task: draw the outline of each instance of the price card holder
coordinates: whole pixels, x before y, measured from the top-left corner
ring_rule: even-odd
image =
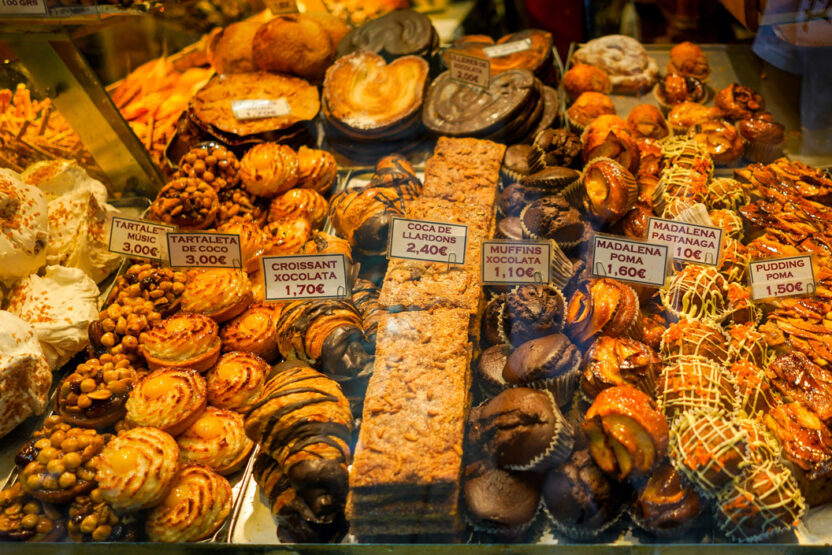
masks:
[[[236,119],[240,120],[257,119],[286,116],[291,114],[291,108],[287,100],[283,97],[275,99],[255,99],[233,100],[231,103],[232,112]]]
[[[661,244],[651,243],[602,234],[595,234],[593,242],[592,267],[591,271],[593,276],[610,278],[642,285],[657,287],[663,286],[667,276],[669,253],[669,246]]]
[[[167,238],[170,267],[233,268],[242,268],[241,240],[239,234],[228,234],[205,232],[191,232],[187,233],[168,233]]]
[[[495,240],[493,241],[484,241],[482,245],[481,274],[483,284],[492,285],[536,283],[548,283],[551,278],[551,243],[544,242]]]
[[[705,265],[718,266],[720,258],[723,233],[722,228],[651,217],[648,221],[648,228],[646,240],[651,243],[666,244],[670,249],[670,257],[675,261]]]
[[[346,259],[343,254],[316,254],[318,255],[262,257],[265,292],[265,300],[278,301],[308,299],[334,299],[347,297],[350,293]]]
[[[275,15],[298,13],[297,0],[266,0],[265,3],[269,10]]]
[[[46,0],[0,0],[0,15],[23,15],[27,14],[32,15],[43,15],[47,13]]]
[[[113,217],[111,222],[109,244],[108,251],[133,258],[139,258],[163,261],[168,260],[167,245],[166,237],[168,233],[175,231],[175,227],[142,220],[137,220],[119,217]]]
[[[811,254],[791,257],[777,258],[753,261],[749,263],[749,281],[751,289],[751,296],[753,300],[801,295],[811,295],[815,293],[816,285],[812,258]]]
[[[394,217],[390,227],[387,258],[400,258],[430,262],[445,262],[449,264],[465,264],[468,227],[464,225],[408,219]]]
[[[448,57],[450,78],[456,82],[484,89],[488,89],[490,82],[490,64],[489,60],[452,51],[448,51]]]

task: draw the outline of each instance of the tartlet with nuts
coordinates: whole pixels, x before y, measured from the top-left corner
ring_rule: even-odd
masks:
[[[26,493],[19,482],[0,492],[0,540],[14,541],[49,542],[61,540],[66,532],[66,522],[59,511],[49,504],[36,499]]]
[[[129,394],[137,380],[138,374],[125,354],[104,354],[97,358],[92,358],[77,366],[75,371],[66,377],[60,385],[55,401],[55,410],[67,424],[80,427],[100,429],[113,425],[126,415],[125,403]]]
[[[180,160],[176,177],[184,177],[201,179],[218,192],[235,186],[239,181],[240,162],[236,155],[224,146],[212,144],[203,144],[189,150]]]
[[[38,500],[57,504],[69,502],[78,495],[87,493],[95,487],[95,469],[92,462],[94,457],[102,450],[111,437],[109,434],[100,434],[93,429],[73,427],[56,415],[48,417],[42,429],[34,433],[32,439],[24,445],[15,457],[15,461],[20,471],[19,480],[25,492]]]
[[[68,530],[70,538],[76,542],[111,542],[116,541],[129,542],[139,540],[139,522],[134,514],[119,514],[105,501],[99,489],[93,489],[90,494],[76,497],[69,509]]]
[[[219,208],[219,201],[216,191],[207,183],[200,179],[183,177],[172,180],[160,190],[156,198],[151,205],[147,215],[148,219],[177,226],[182,230],[202,230],[211,226],[215,221]]]

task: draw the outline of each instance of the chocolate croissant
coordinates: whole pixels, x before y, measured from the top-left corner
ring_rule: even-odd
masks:
[[[330,218],[333,226],[339,235],[347,239],[354,249],[366,254],[381,254],[386,250],[389,227],[393,216],[405,217],[405,196],[399,187],[370,187],[362,189],[344,191],[334,196],[330,204]]]
[[[379,301],[380,289],[371,282],[363,279],[357,279],[352,289],[352,300],[361,315],[362,321],[362,327],[369,346],[373,352],[377,333],[378,323],[382,316],[387,312],[383,306]]]
[[[353,420],[348,403],[337,383],[309,367],[285,362],[277,367],[267,381],[263,393],[246,418],[245,423],[246,434],[261,445],[262,450],[274,460],[260,459],[255,473],[256,479],[273,501],[273,511],[279,517],[285,504],[279,497],[290,504],[286,512],[297,517],[300,524],[329,524],[342,519],[348,487],[348,467],[351,457],[348,441],[353,427]]]

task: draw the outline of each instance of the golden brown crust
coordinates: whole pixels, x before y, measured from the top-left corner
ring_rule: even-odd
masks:
[[[338,166],[336,161],[333,155],[327,151],[323,150],[311,149],[305,146],[301,146],[297,153],[298,157],[298,187],[312,189],[323,195],[329,193],[333,183],[336,179]]]
[[[188,368],[166,368],[149,373],[139,382],[131,393],[126,403],[127,413],[125,418],[128,425],[136,427],[147,426],[157,428],[175,437],[181,433],[200,417],[207,404],[206,380],[195,370]]]
[[[587,211],[593,219],[603,222],[613,222],[621,218],[633,207],[638,194],[638,186],[632,173],[616,161],[604,158],[593,160],[586,165],[582,177],[582,182],[586,191],[585,204]],[[637,163],[637,146],[636,148],[636,165]]]
[[[704,106],[695,102],[682,102],[672,107],[668,115],[667,120],[677,134],[686,132],[690,127],[703,122],[721,117],[722,113],[718,108]]]
[[[601,157],[608,158],[617,162],[634,175],[637,173],[640,161],[639,150],[637,143],[625,121],[616,115],[602,115],[592,121],[585,129],[581,137],[583,145],[583,158],[585,162]]]
[[[158,506],[148,513],[145,529],[150,540],[169,543],[178,542],[193,542],[208,538],[222,526],[230,513],[232,504],[232,490],[227,480],[204,466],[197,464],[185,464],[173,483],[170,492]]]
[[[263,72],[254,72],[217,76],[195,94],[189,105],[190,114],[201,123],[227,133],[243,136],[286,129],[298,123],[314,119],[320,108],[320,101],[317,89],[302,79],[279,74]],[[286,115],[264,118],[240,120],[234,116],[231,107],[232,100],[255,99],[260,98],[285,98],[290,108],[290,113]]]
[[[214,320],[201,314],[180,313],[172,317],[161,321],[139,336],[139,350],[151,370],[167,367],[187,367],[202,372],[213,366],[219,355],[221,343],[218,336],[218,326]]]
[[[228,410],[208,406],[202,414],[181,434],[176,438],[180,449],[183,463],[197,463],[207,466],[219,474],[225,476],[233,473],[240,469],[247,459],[254,445],[252,441],[246,437],[243,427],[243,418],[241,414]]]
[[[402,56],[387,65],[380,55],[365,51],[353,53],[338,59],[326,72],[323,94],[324,109],[328,119],[334,119],[344,126],[359,132],[386,127],[409,118],[421,108],[427,81],[428,63],[418,56]]]
[[[209,402],[214,406],[243,413],[247,412],[253,405],[261,393],[266,375],[269,371],[269,366],[263,359],[252,353],[240,351],[225,353],[207,375],[207,394]]]
[[[222,233],[235,234],[240,235],[243,269],[248,272],[254,271],[260,267],[260,258],[263,254],[266,246],[267,238],[263,230],[256,222],[239,218],[235,218],[217,227],[217,232]]]
[[[131,511],[153,507],[163,500],[172,487],[180,468],[180,454],[178,445],[170,435],[156,428],[138,427],[124,432],[110,442],[97,459],[97,468],[96,479],[102,496],[115,510]]]
[[[668,124],[661,112],[657,107],[650,104],[640,104],[632,109],[629,114],[626,121],[637,137],[656,139],[662,139],[669,134]]]
[[[668,65],[668,73],[677,73],[681,75],[692,77],[702,80],[708,79],[710,73],[710,69],[707,57],[699,46],[688,41],[675,45],[670,51],[670,61]]]
[[[255,146],[245,153],[241,161],[240,177],[244,188],[249,192],[255,195],[270,198],[274,197],[294,187],[298,182],[298,157],[294,150],[286,145],[274,143],[262,143]]]
[[[189,271],[185,289],[181,297],[181,306],[183,311],[188,312],[205,314],[220,323],[233,318],[245,310],[252,300],[251,284],[245,272],[239,270],[227,268],[194,269]]]
[[[611,98],[605,94],[589,91],[581,94],[567,110],[567,114],[570,120],[582,127],[588,125],[592,120],[601,115],[608,114],[615,114],[615,107]]]
[[[714,162],[718,164],[728,165],[740,158],[744,149],[743,141],[736,128],[725,120],[714,119],[696,124],[689,132],[689,137],[705,146]]]
[[[612,84],[606,72],[599,68],[586,64],[574,64],[563,76],[563,86],[570,98],[575,99],[579,97],[583,92],[592,91],[607,94],[611,93],[612,89]]]
[[[301,77],[313,82],[319,81],[334,58],[335,52],[335,45],[329,35],[318,21],[300,14],[276,16],[260,27],[254,36],[252,47],[253,60],[259,69],[272,72],[285,73]]]
[[[209,56],[211,65],[218,74],[253,72],[257,70],[252,53],[252,42],[257,31],[262,24],[260,20],[247,20],[233,23],[220,30],[214,40],[214,44]]]
[[[268,242],[265,253],[267,255],[288,255],[297,253],[306,241],[308,241],[312,234],[312,227],[308,219],[304,217],[297,217],[273,222],[267,225],[265,229],[268,237]]]
[[[319,229],[325,221],[329,205],[325,198],[315,190],[310,188],[294,188],[273,199],[270,204],[268,221],[272,222],[295,218],[306,218],[310,223],[313,229]]]
[[[619,479],[624,479],[632,475],[646,476],[652,468],[662,460],[667,452],[669,437],[667,422],[650,397],[632,386],[624,385],[606,389],[600,392],[586,414],[586,419],[583,425],[584,431],[589,435],[590,452],[601,469]]]
[[[260,303],[253,303],[242,313],[225,325],[220,333],[223,347],[223,351],[246,351],[257,355],[269,362],[274,361],[279,355],[276,334],[277,313],[273,306]]]

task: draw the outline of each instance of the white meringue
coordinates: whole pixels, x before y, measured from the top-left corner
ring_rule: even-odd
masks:
[[[43,192],[36,187],[27,185],[14,170],[0,168],[0,280],[8,282],[35,272],[45,264],[48,233],[47,203]]]

